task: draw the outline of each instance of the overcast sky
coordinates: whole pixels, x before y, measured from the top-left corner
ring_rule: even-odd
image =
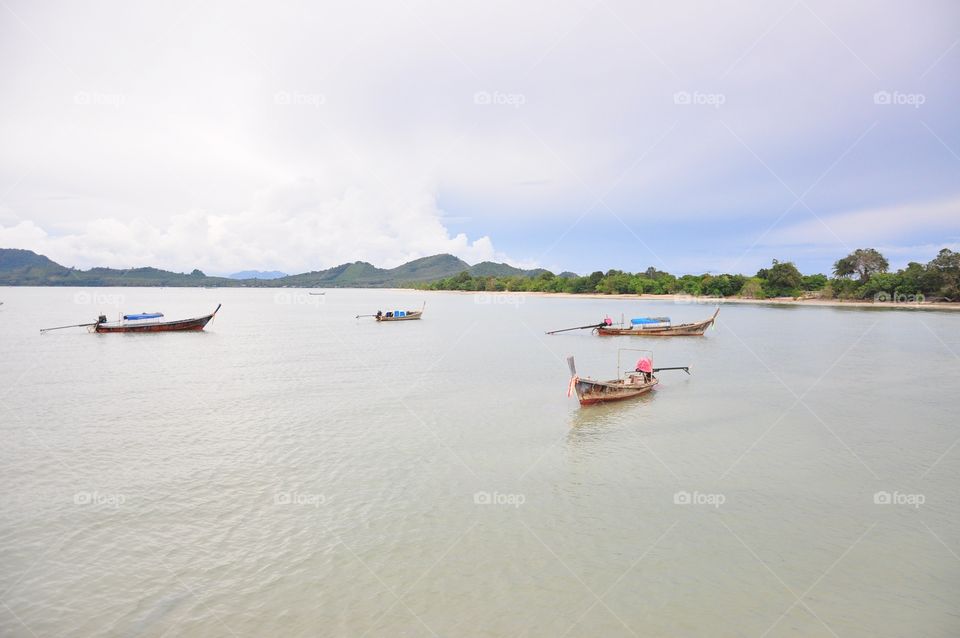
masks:
[[[417,257],[449,251],[472,263],[486,259],[579,272],[617,268],[636,271],[651,265],[673,272],[754,272],[773,258],[795,261],[804,272],[827,271],[834,260],[857,247],[878,247],[897,265],[931,259],[941,247],[960,248],[960,4],[956,0],[907,2],[813,0],[737,2],[550,1],[546,2],[154,2],[34,2],[1,0],[0,19],[0,247],[28,248],[69,266],[156,266],[221,274],[249,268],[300,272],[362,259],[387,268]]]

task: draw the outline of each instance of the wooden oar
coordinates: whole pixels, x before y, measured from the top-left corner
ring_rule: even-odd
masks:
[[[98,322],[89,323],[72,325],[66,326],[56,327],[44,329],[40,329],[40,332],[43,333],[49,331],[69,328],[78,327],[86,327],[90,326],[97,325]]]
[[[607,325],[602,322],[601,323],[569,328],[545,332],[549,335],[568,331],[584,329],[597,328]]]
[[[685,371],[689,376],[689,367],[663,367],[661,368],[653,368],[654,373],[661,371],[674,370],[681,370]]]

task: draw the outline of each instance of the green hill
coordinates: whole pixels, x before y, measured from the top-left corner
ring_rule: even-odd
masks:
[[[33,268],[44,268],[66,270],[64,267],[57,264],[45,256],[36,254],[33,251],[20,249],[0,249],[0,272],[4,272],[14,270],[21,270]]]
[[[0,249],[0,285],[47,285],[47,282],[62,280],[70,277],[72,271],[54,262],[46,257],[28,250],[14,249]]]
[[[104,268],[95,268],[85,271],[64,267],[43,256],[28,250],[14,249],[0,249],[0,285],[29,286],[174,286],[233,285],[232,280],[216,277],[208,277],[197,269],[190,274],[177,273],[148,267],[123,270]]]
[[[400,281],[429,281],[441,279],[471,267],[468,263],[450,254],[440,254],[411,261],[389,271],[394,279]]]
[[[547,271],[543,269],[538,269],[526,270],[508,265],[509,264],[485,261],[477,264],[468,269],[469,274],[475,277],[487,277],[491,276],[496,277],[521,276],[536,276]]]
[[[322,271],[318,271],[276,279],[271,282],[279,286],[304,287],[399,287],[418,282],[436,281],[470,268],[469,264],[451,255],[444,254],[417,259],[392,269],[380,269],[366,262],[356,262],[338,266]]]

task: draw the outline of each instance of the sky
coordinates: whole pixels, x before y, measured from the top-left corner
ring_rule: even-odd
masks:
[[[304,272],[362,259],[385,268],[437,253],[452,253],[471,263],[488,260],[561,271],[645,270],[649,265],[675,273],[754,272],[774,259],[793,261],[804,272],[828,272],[833,262],[856,248],[876,247],[896,266],[931,260],[942,247],[960,250],[960,8],[955,0],[911,2],[794,0],[649,2],[625,1],[432,2],[407,0],[372,2],[34,2],[1,0],[0,13],[0,247],[31,249],[67,266],[154,267],[221,274],[250,269]]]

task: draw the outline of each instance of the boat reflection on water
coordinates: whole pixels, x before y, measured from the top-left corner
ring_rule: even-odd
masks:
[[[633,425],[637,423],[638,410],[646,409],[647,404],[655,400],[657,392],[655,389],[636,397],[627,402],[607,402],[594,405],[589,410],[575,409],[571,413],[569,438],[578,437],[588,437],[592,434],[600,434],[613,427],[629,424]]]

